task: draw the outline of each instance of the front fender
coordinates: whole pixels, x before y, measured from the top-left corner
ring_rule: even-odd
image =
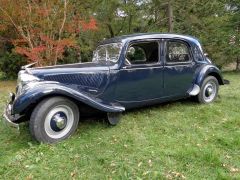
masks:
[[[88,105],[101,111],[108,112],[121,112],[125,110],[125,108],[119,105],[113,105],[109,103],[105,102],[104,103],[101,99],[97,98],[90,94],[83,92],[81,92],[78,88],[78,90],[71,88],[70,88],[63,84],[59,83],[51,83],[39,82],[39,83],[16,98],[13,104],[13,114],[22,114],[32,106],[37,103],[45,97],[50,96],[58,95],[72,98],[78,101]]]
[[[205,65],[200,68],[198,72],[196,77],[195,84],[199,86],[200,88],[205,78],[210,75],[216,77],[220,85],[223,85],[224,83],[223,76],[222,78],[221,72],[216,66],[208,64],[209,65]]]

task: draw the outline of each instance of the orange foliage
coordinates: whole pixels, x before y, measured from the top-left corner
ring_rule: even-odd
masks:
[[[61,59],[66,48],[79,48],[74,38],[82,31],[97,30],[97,24],[95,19],[91,17],[88,22],[82,20],[79,16],[74,13],[74,5],[70,4],[71,1],[65,0],[61,1],[57,0],[46,1],[28,0],[0,0],[0,20],[0,31],[3,30],[14,27],[19,36],[12,40],[16,52],[27,57],[30,62],[37,62],[39,66],[48,65],[53,65],[57,63],[58,59]]]
[[[80,23],[84,31],[89,30],[97,30],[97,26],[96,21],[93,17],[91,17],[89,22],[87,24],[85,21],[81,21]]]
[[[39,62],[37,61],[42,60],[41,52],[42,54],[46,49],[46,47],[45,46],[41,46],[35,47],[31,49],[27,49],[26,47],[18,47],[18,45],[15,49],[15,52],[19,53],[19,54],[27,56],[31,62]]]

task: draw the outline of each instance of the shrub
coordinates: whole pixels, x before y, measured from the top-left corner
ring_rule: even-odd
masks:
[[[1,76],[6,79],[12,79],[17,77],[17,74],[18,72],[21,68],[21,66],[25,65],[27,62],[26,58],[25,58],[20,55],[13,53],[11,53],[7,52],[1,55],[0,56],[0,72],[2,72],[5,74]]]

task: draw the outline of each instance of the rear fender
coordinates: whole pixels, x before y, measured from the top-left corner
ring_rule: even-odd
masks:
[[[188,91],[188,94],[191,96],[195,96],[199,94],[201,89],[202,84],[204,80],[207,76],[213,76],[217,79],[219,84],[222,85],[226,84],[223,79],[220,71],[217,67],[213,65],[208,64],[206,65],[202,65],[204,66],[200,67],[195,76],[195,79],[192,86]]]
[[[207,76],[213,76],[217,79],[219,84],[222,85],[224,85],[224,81],[223,79],[220,71],[216,66],[212,65],[206,65],[202,67],[198,73],[196,77],[195,84],[199,86],[200,87],[201,87],[204,80]]]
[[[103,102],[102,100],[97,98],[90,94],[85,93],[68,87],[63,84],[57,83],[47,83],[41,82],[43,83],[39,83],[16,98],[13,104],[13,114],[22,114],[32,106],[35,104],[39,103],[40,101],[46,97],[51,96],[55,96],[55,95],[59,96],[63,96],[71,98],[88,105],[94,108],[104,112],[121,112],[125,110],[125,108],[119,105],[114,104],[114,105],[107,102]]]

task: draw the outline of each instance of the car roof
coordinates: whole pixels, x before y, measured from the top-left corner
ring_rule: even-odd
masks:
[[[172,38],[179,39],[183,39],[192,42],[196,44],[199,44],[199,40],[196,38],[192,36],[186,35],[177,34],[167,33],[137,33],[139,34],[134,34],[119,36],[112,38],[104,40],[98,44],[100,45],[112,43],[122,42],[134,40],[143,39],[158,39],[163,38],[172,39]]]

